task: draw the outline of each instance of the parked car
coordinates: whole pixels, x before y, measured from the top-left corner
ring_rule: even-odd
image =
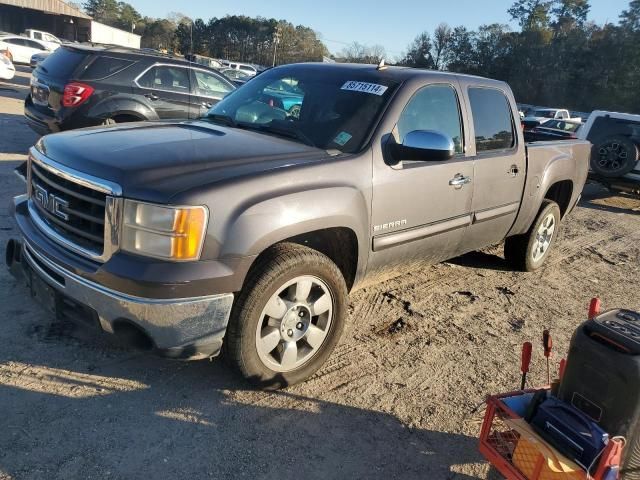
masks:
[[[32,29],[28,29],[22,34],[26,37],[40,42],[47,46],[50,51],[54,51],[61,46],[63,42],[55,36],[47,32]]]
[[[256,68],[252,65],[234,62],[228,62],[223,61],[222,63],[225,67],[230,69],[239,70],[246,73],[250,76],[255,76],[258,72]]]
[[[220,73],[229,79],[234,85],[239,86],[243,85],[247,81],[254,77],[253,76],[244,71],[235,69],[228,68],[220,69]]]
[[[6,35],[4,36],[0,36],[0,49],[8,52],[9,59],[14,63],[29,64],[32,56],[37,53],[46,52],[51,50],[44,43],[17,35]]]
[[[558,120],[552,119],[544,122],[540,125],[529,130],[524,130],[524,137],[527,142],[539,141],[560,140],[574,139],[578,138],[577,133],[583,124],[574,121],[564,120]]]
[[[284,80],[272,83],[263,93],[266,102],[271,104],[286,111],[290,117],[297,118],[299,117],[304,96],[304,92],[297,86],[297,82],[293,84]]]
[[[591,156],[591,171],[606,178],[618,178],[623,177],[635,181],[640,181],[640,115],[603,111],[593,111],[585,124],[579,131],[579,138],[590,141],[593,145]]]
[[[35,54],[31,56],[30,63],[30,67],[33,69],[41,62],[49,56],[52,52],[41,52]]]
[[[147,120],[196,118],[204,114],[216,103],[235,88],[224,76],[211,69],[179,59],[121,47],[107,46],[93,47],[65,45],[58,49],[35,68],[31,80],[31,90],[25,101],[25,115],[31,127],[37,132],[42,134],[84,127]]]
[[[306,380],[329,358],[348,320],[348,292],[405,271],[419,263],[437,262],[505,240],[505,257],[515,269],[537,271],[549,256],[563,218],[576,206],[587,175],[590,143],[580,140],[526,144],[516,122],[518,114],[511,89],[506,83],[477,77],[415,69],[320,63],[281,66],[264,72],[222,100],[201,120],[152,122],[45,135],[31,150],[26,168],[27,194],[15,198],[13,212],[21,236],[8,242],[6,257],[12,274],[28,278],[35,297],[63,316],[75,316],[128,342],[171,357],[193,359],[216,356],[225,342],[227,359],[252,382],[270,389]],[[283,82],[296,85],[304,95],[298,117],[263,100],[267,94]]]
[[[4,54],[4,52],[0,51],[0,79],[5,80],[11,80],[15,75],[15,68],[9,57]]]
[[[560,119],[581,122],[580,118],[571,118],[568,110],[564,109],[544,108],[529,111],[523,120],[523,124],[526,129],[534,127],[549,119]]]
[[[185,59],[191,62],[197,63],[208,67],[214,69],[220,69],[224,67],[218,60],[208,57],[194,54],[194,55],[189,54],[185,55]]]
[[[579,118],[581,123],[585,123],[587,121],[590,114],[585,112],[574,111],[570,111],[569,113],[571,118]]]

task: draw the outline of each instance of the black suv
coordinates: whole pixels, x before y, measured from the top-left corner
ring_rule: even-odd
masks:
[[[214,70],[178,58],[120,47],[108,46],[62,46],[37,66],[32,75],[30,92],[25,101],[25,115],[31,127],[37,132],[43,134],[77,128],[125,122],[164,119],[196,118],[202,115],[214,104],[235,88],[229,80]]]

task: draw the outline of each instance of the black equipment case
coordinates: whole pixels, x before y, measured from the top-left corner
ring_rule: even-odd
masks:
[[[560,387],[559,398],[583,412],[599,424],[611,437],[624,436],[627,440],[623,462],[622,475],[624,480],[640,480],[640,314],[629,310],[612,310],[603,313],[586,322],[578,328],[572,339],[565,372]]]

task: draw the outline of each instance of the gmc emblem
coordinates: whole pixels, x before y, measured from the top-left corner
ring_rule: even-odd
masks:
[[[61,199],[50,193],[41,186],[34,183],[34,190],[35,188],[34,196],[35,200],[47,211],[52,214],[66,221],[69,221],[69,215],[61,210],[61,207],[67,208],[69,204],[68,201]]]

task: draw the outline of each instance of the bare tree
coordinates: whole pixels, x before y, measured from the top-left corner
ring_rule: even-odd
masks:
[[[384,58],[386,53],[384,47],[380,45],[367,46],[358,42],[354,42],[343,49],[342,56],[347,62],[354,63],[363,63],[374,64],[379,63],[380,60]]]
[[[451,28],[445,23],[440,23],[434,32],[433,37],[432,55],[435,69],[440,70],[444,70],[449,62],[450,50],[452,42],[452,37],[453,33]]]

